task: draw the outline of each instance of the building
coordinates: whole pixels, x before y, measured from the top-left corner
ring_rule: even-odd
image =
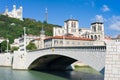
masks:
[[[92,23],[90,29],[84,28],[80,28],[79,30],[79,25],[78,20],[73,19],[69,19],[64,22],[64,27],[54,27],[53,30],[53,36],[45,36],[45,32],[42,26],[42,30],[40,31],[40,35],[38,36],[27,35],[26,37],[26,41],[24,44],[24,39],[23,38],[19,39],[21,41],[19,41],[20,46],[20,50],[24,50],[23,47],[25,48],[24,45],[25,44],[28,45],[31,40],[36,46],[38,50],[39,49],[54,47],[80,47],[87,46],[91,47],[96,46],[104,46],[106,45],[104,41],[104,27],[103,23],[99,22]]]
[[[0,37],[0,43],[6,40],[5,38]]]
[[[53,30],[53,36],[61,36],[65,35],[70,34],[77,37],[82,37],[91,39],[96,40],[104,40],[104,26],[102,22],[97,22],[91,23],[91,25],[90,29],[84,28],[80,28],[79,30],[79,24],[78,20],[73,19],[69,19],[65,21],[64,22],[64,27],[59,28],[61,27],[54,27]]]
[[[39,36],[37,36],[29,34],[30,35],[26,35],[25,37],[26,37],[26,42],[24,42],[25,39],[24,40],[24,36],[23,36],[18,38],[14,40],[14,43],[10,44],[11,48],[14,47],[19,47],[19,51],[24,51],[24,46],[25,48],[24,44],[26,43],[27,46],[30,42],[31,41],[35,39],[39,38]]]
[[[4,13],[2,14],[7,16],[10,17],[15,18],[21,20],[23,20],[23,13],[22,15],[23,11],[23,7],[21,6],[17,9],[16,10],[16,5],[13,5],[13,7],[12,11],[9,11],[7,7],[6,8]]]
[[[45,38],[44,43],[44,48],[57,47],[83,47],[88,46],[86,47],[90,46],[88,47],[99,46],[104,46],[105,45],[103,41],[94,41],[93,39],[85,38],[78,37],[72,36],[50,36],[52,37]]]
[[[11,49],[13,47],[19,47],[19,38],[13,40],[15,41],[11,44],[10,45]]]
[[[74,47],[72,46],[76,47],[89,46],[104,46],[106,45],[104,41],[104,28],[103,23],[99,22],[96,22],[91,24],[91,28],[90,29],[84,28],[80,28],[79,30],[79,25],[78,20],[73,19],[69,19],[64,22],[64,27],[54,27],[53,30],[53,36],[45,36],[45,33],[43,29],[41,31],[40,37],[36,39],[33,40],[33,44],[34,42],[36,46],[38,49],[46,48],[55,47]]]

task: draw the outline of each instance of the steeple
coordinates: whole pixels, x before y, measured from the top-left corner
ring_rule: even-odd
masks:
[[[44,48],[44,42],[45,36],[45,32],[43,28],[43,25],[42,28],[40,32],[40,38],[41,44],[41,48]]]
[[[41,32],[40,30],[41,35],[45,35],[45,30],[44,32],[43,25],[41,30]]]
[[[48,10],[49,9],[45,8],[45,21],[48,22]]]
[[[16,5],[13,5],[13,10],[16,10]]]
[[[6,6],[5,13],[5,15],[8,15],[8,6]]]

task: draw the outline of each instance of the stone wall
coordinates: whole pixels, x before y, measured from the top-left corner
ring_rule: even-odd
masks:
[[[12,62],[12,54],[8,53],[3,53],[1,54],[0,55],[0,66],[11,66]]]
[[[120,80],[120,38],[119,40],[115,40],[109,41],[107,43],[107,52],[106,56],[105,69],[105,80]]]
[[[26,67],[25,61],[26,63],[26,54],[24,54],[24,51],[15,51],[13,57],[14,57],[12,67],[12,69],[26,69],[26,68],[25,65]]]

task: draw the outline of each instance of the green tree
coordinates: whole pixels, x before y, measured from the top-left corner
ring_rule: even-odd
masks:
[[[0,15],[0,37],[7,38],[8,38],[10,42],[8,43],[13,43],[15,38],[17,38],[21,36],[19,35],[23,35],[23,28],[26,27],[26,33],[29,34],[36,35],[40,35],[40,30],[42,29],[42,25],[45,31],[46,36],[52,36],[53,34],[53,27],[61,27],[61,26],[48,23],[47,24],[44,20],[44,22],[38,21],[34,19],[26,18],[25,17],[23,21],[22,21],[18,19],[12,18],[4,15]]]
[[[6,52],[7,48],[7,41],[4,41],[0,43],[0,46],[1,52]],[[8,44],[8,48],[10,51],[10,44]]]
[[[17,51],[19,48],[20,47],[12,47],[11,50],[11,52]]]
[[[27,45],[26,49],[29,50],[36,50],[37,49],[36,45],[32,42],[30,42],[29,45]]]

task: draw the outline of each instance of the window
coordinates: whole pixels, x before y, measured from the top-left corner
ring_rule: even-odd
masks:
[[[97,40],[97,35],[96,36],[95,34],[94,39]]]
[[[78,45],[80,45],[80,42],[78,42]]]
[[[58,34],[60,34],[60,30],[58,28]]]
[[[62,30],[63,35],[64,34],[64,30]]]
[[[93,36],[91,34],[91,39],[93,39]]]
[[[74,22],[74,27],[76,27],[76,22]]]
[[[72,42],[72,44],[75,44],[75,42]]]
[[[60,41],[60,44],[63,44],[63,41]]]
[[[58,44],[58,40],[55,40],[54,43],[55,45]]]
[[[67,44],[69,44],[69,41],[67,41]]]
[[[94,26],[92,27],[94,32],[96,32],[96,26]]]
[[[71,27],[74,27],[74,25],[72,21],[71,23]]]
[[[102,26],[98,26],[98,31],[101,31],[102,30]]]

